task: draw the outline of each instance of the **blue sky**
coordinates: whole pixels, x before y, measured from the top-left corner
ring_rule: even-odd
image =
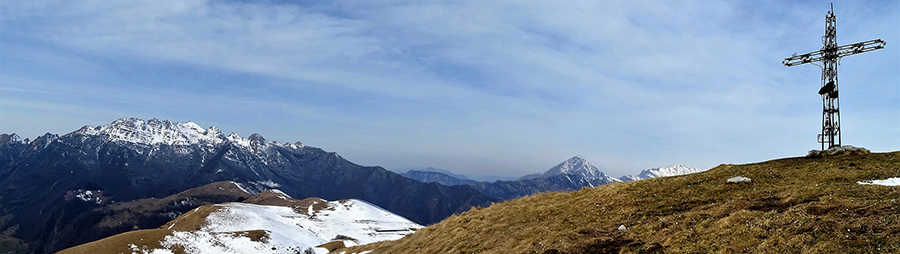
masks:
[[[676,163],[708,169],[722,163],[744,163],[801,155],[820,146],[814,142],[820,128],[821,100],[817,93],[821,70],[812,64],[786,68],[780,61],[795,52],[802,54],[820,49],[828,1],[433,1],[152,1],[2,1],[0,12],[0,131],[33,138],[46,132],[65,134],[85,125],[102,125],[123,117],[154,118],[193,122],[246,136],[258,132],[270,140],[297,141],[338,153],[357,164],[396,168],[433,166],[471,175],[515,176],[545,170],[572,156],[580,155],[614,176]],[[835,1],[839,45],[880,38],[888,42],[885,49],[844,58],[839,68],[844,144],[866,147],[874,151],[900,151],[900,1]]]

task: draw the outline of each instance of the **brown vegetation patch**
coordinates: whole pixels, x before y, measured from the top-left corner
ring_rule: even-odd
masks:
[[[243,201],[243,203],[246,203],[262,205],[279,206],[292,207],[300,205],[300,200],[295,199],[288,196],[279,192],[272,190],[267,190],[251,197]]]
[[[103,218],[99,224],[100,227],[113,228],[118,227],[124,223],[133,223],[140,218],[150,216],[165,211],[175,209],[180,206],[189,207],[199,206],[214,203],[208,200],[219,200],[238,201],[251,197],[251,194],[245,192],[233,182],[227,181],[221,181],[208,184],[200,187],[189,189],[177,194],[171,195],[161,199],[153,198],[146,198],[133,201],[110,205],[107,209],[109,215]],[[172,212],[169,218],[178,216],[181,213]]]
[[[589,253],[619,253],[622,248],[629,247],[637,247],[642,246],[642,242],[627,238],[622,234],[610,234],[612,235],[592,238],[590,242],[582,246],[581,249],[576,248],[566,253],[588,254]]]
[[[153,249],[162,247],[160,243],[171,231],[163,229],[150,229],[146,230],[140,230],[128,232],[105,238],[101,240],[88,243],[60,251],[59,254],[94,254],[117,253],[132,253],[132,249],[128,244],[132,244],[139,249]],[[179,250],[174,253],[183,253],[183,250]]]
[[[182,215],[160,227],[160,229],[164,229],[178,231],[197,231],[206,225],[206,218],[212,213],[222,208],[222,205],[213,204],[202,206],[183,214]]]
[[[325,248],[326,249],[331,252],[335,250],[345,248],[345,245],[343,241],[337,240],[339,241],[333,241],[329,242],[316,246],[317,247]]]

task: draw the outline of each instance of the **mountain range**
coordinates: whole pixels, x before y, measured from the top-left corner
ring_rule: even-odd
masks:
[[[502,200],[508,200],[537,193],[557,191],[567,192],[577,190],[586,187],[594,187],[610,183],[621,182],[660,177],[674,176],[694,173],[704,171],[699,169],[686,167],[681,165],[674,165],[644,170],[638,175],[628,175],[618,178],[610,177],[588,161],[580,156],[576,156],[566,160],[544,172],[526,175],[517,180],[511,181],[479,182],[455,177],[449,174],[449,171],[427,170],[410,170],[402,175],[423,182],[434,182],[449,186],[460,185],[469,185],[488,196]]]
[[[302,144],[268,141],[257,133],[244,138],[233,133],[225,135],[215,127],[204,129],[192,122],[171,122],[167,120],[123,118],[102,126],[86,126],[65,135],[45,134],[33,140],[23,139],[14,134],[0,134],[0,219],[0,230],[4,242],[17,246],[26,245],[29,252],[50,253],[79,243],[65,241],[67,226],[95,210],[124,202],[145,198],[161,198],[213,182],[230,181],[238,183],[251,193],[277,188],[293,197],[316,197],[328,200],[357,199],[376,205],[420,224],[431,224],[475,206],[486,205],[499,200],[487,196],[468,185],[450,186],[416,181],[378,167],[368,167],[357,165],[344,159],[336,153]],[[160,227],[166,221],[153,219],[152,223],[134,223],[128,230]],[[174,209],[170,217],[177,216],[185,211]],[[191,203],[188,210],[203,203]],[[91,238],[108,236],[105,232]]]
[[[22,139],[14,134],[0,134],[0,234],[0,253],[15,250],[38,253],[49,253],[127,231],[156,228],[200,206],[243,200],[266,190],[277,189],[292,197],[314,197],[329,200],[357,199],[385,209],[419,224],[428,225],[470,208],[543,192],[558,191],[566,192],[624,181],[607,175],[581,157],[573,157],[542,173],[529,175],[516,180],[480,182],[439,169],[409,170],[402,175],[377,167],[360,166],[344,159],[336,153],[302,144],[269,141],[257,133],[244,138],[234,133],[226,135],[216,127],[203,128],[197,123],[150,119],[123,118],[102,126],[86,126],[62,136],[48,133],[32,140]],[[685,167],[650,169],[628,179],[646,178],[693,172]],[[232,183],[248,193],[232,192],[227,195],[198,188],[207,184],[224,181]]]
[[[437,183],[448,186],[461,185],[473,185],[479,182],[477,181],[469,179],[463,175],[455,174],[444,170],[440,171],[424,169],[418,170],[412,169],[400,174],[405,177],[427,183]]]

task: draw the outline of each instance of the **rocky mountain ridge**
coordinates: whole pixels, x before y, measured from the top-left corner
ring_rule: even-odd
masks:
[[[411,170],[402,175],[423,182],[434,182],[446,185],[469,185],[491,197],[503,200],[507,200],[542,192],[561,191],[565,192],[577,190],[586,187],[590,188],[611,183],[688,174],[704,171],[699,169],[686,167],[679,164],[663,167],[644,170],[638,175],[628,175],[618,178],[610,177],[588,161],[580,156],[574,156],[541,173],[530,174],[522,177],[518,180],[508,181],[480,182],[456,178],[448,174],[450,172],[423,171]]]

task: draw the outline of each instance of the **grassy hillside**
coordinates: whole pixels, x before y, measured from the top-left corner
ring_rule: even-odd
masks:
[[[139,229],[151,229],[156,228],[170,221],[176,216],[182,214],[202,205],[245,200],[253,195],[244,191],[233,182],[215,182],[200,187],[194,188],[163,198],[145,198],[127,202],[112,204],[83,213],[67,222],[64,226],[54,238],[56,240],[41,248],[46,253],[55,251],[104,238],[110,236]]]
[[[400,240],[353,247],[343,250],[350,254],[372,249],[377,253],[704,253],[900,253],[900,187],[861,185],[855,182],[900,176],[900,152],[835,156],[820,158],[790,158],[744,165],[721,165],[705,172],[683,176],[651,179],[624,183],[616,183],[569,193],[549,193],[530,196],[481,208],[475,208],[418,231]],[[751,183],[726,184],[726,179],[742,175],[752,179]],[[618,230],[622,224],[628,229]]]
[[[159,228],[139,230],[127,232],[63,250],[57,253],[64,254],[92,254],[115,253],[129,253],[136,252],[140,253],[141,248],[149,249],[158,248],[162,248],[160,243],[167,235],[171,235],[175,231],[195,231],[201,228],[204,224],[205,218],[211,213],[216,211],[219,207],[209,204],[197,208],[180,216]],[[184,249],[176,249],[174,253],[184,253]],[[131,248],[132,243],[136,248]]]

